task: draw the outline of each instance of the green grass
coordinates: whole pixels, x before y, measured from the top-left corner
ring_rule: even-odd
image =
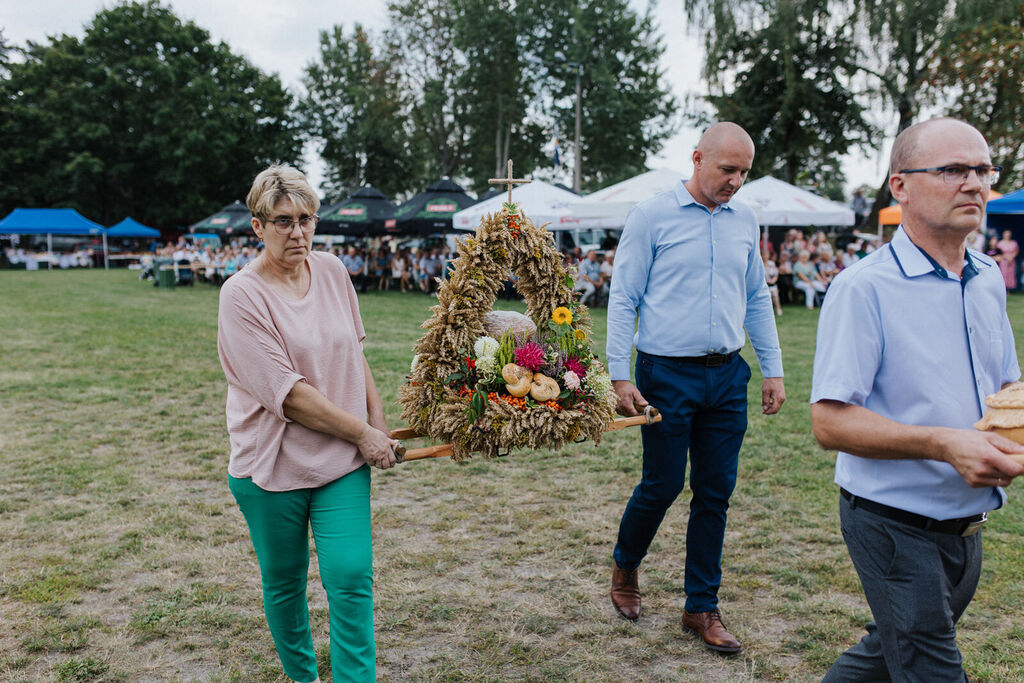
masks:
[[[0,680],[284,680],[262,613],[258,570],[243,520],[226,487],[225,383],[216,356],[217,291],[204,286],[166,291],[140,282],[127,271],[0,272],[0,539]],[[646,615],[636,626],[616,618],[607,598],[610,554],[622,509],[640,474],[639,433],[635,429],[609,434],[600,446],[578,443],[560,451],[517,452],[500,460],[418,461],[373,476],[373,508],[378,669],[381,680],[815,680],[859,636],[869,613],[839,533],[832,454],[818,449],[810,433],[808,401],[817,313],[790,306],[780,320],[789,401],[777,417],[761,416],[757,372],[750,386],[752,411],[726,540],[722,605],[727,623],[746,645],[742,654],[730,660],[712,655],[680,630],[687,493],[670,510],[641,573]],[[985,568],[978,594],[961,622],[959,639],[972,680],[1019,681],[1024,670],[1024,543],[1024,516],[1011,488],[1011,505],[995,513],[985,532]],[[424,295],[370,294],[359,297],[367,333],[366,351],[394,428],[400,425],[397,395],[432,300]],[[320,669],[328,679],[327,612],[314,558],[309,593]],[[1010,317],[1024,341],[1024,297],[1010,297]],[[593,310],[598,351],[603,351],[605,311]]]

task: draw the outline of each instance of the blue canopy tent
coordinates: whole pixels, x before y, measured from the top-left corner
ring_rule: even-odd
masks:
[[[73,209],[38,209],[16,208],[10,214],[0,221],[0,234],[38,235],[47,234],[48,251],[52,251],[52,235],[103,235],[104,266],[109,268],[107,250],[107,233],[104,227],[87,219]],[[52,262],[48,265],[52,268]]]
[[[129,217],[125,217],[122,221],[107,229],[107,237],[134,238],[159,238],[161,235],[160,231],[142,224]]]
[[[988,229],[997,231],[1000,236],[1005,229],[1011,231],[1014,240],[1020,244],[1024,244],[1024,188],[1007,194],[999,198],[988,201],[986,208]],[[1022,256],[1018,253],[1017,264],[1021,263]]]
[[[1011,192],[999,198],[991,200],[987,203],[986,212],[988,216],[988,224],[990,228],[1005,229],[1024,228],[1024,188]]]

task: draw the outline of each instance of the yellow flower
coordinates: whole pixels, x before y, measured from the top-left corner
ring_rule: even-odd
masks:
[[[583,342],[586,338],[586,334],[584,330],[580,329],[576,329],[574,332],[575,340],[578,342]]]
[[[571,323],[573,319],[572,313],[565,307],[557,307],[552,314],[552,320],[558,325]]]

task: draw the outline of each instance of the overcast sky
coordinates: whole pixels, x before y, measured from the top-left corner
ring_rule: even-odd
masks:
[[[301,71],[318,53],[318,31],[342,23],[348,30],[356,21],[375,31],[381,30],[386,24],[386,0],[174,0],[166,1],[180,18],[193,21],[210,32],[214,40],[224,41],[266,72],[277,72],[286,86],[298,93]],[[22,46],[28,40],[43,41],[50,35],[65,33],[81,37],[84,25],[101,9],[115,3],[101,0],[0,0],[0,25],[8,42]],[[681,0],[655,0],[658,28],[664,37],[666,49],[663,60],[667,78],[680,103],[689,95],[701,94],[700,77],[703,55],[699,39],[686,29]],[[691,171],[690,155],[700,133],[684,124],[660,153],[649,160],[649,166],[673,168],[685,174]],[[865,183],[876,187],[885,173],[882,155],[857,152],[846,161],[845,168],[850,187]],[[310,180],[318,184],[321,175],[318,164],[310,161]],[[648,0],[628,0],[638,12],[644,12]]]

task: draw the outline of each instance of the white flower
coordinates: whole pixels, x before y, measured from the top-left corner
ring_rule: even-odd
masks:
[[[410,371],[410,373],[414,372],[420,358],[420,354],[415,354],[411,362]]]
[[[573,390],[577,389],[580,384],[580,377],[574,372],[570,370],[564,373],[563,380],[566,389]]]
[[[596,397],[603,397],[612,391],[612,383],[610,378],[606,373],[600,372],[594,372],[593,369],[586,376],[585,381],[590,389]]]
[[[496,363],[496,359],[494,355],[487,355],[476,358],[476,370],[478,374],[483,375],[490,374],[495,371]]]
[[[499,342],[491,336],[481,336],[476,341],[474,345],[474,352],[477,358],[492,357],[496,354],[499,348]]]

